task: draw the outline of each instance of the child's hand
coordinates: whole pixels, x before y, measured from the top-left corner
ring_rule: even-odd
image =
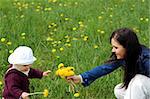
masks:
[[[43,76],[48,76],[48,75],[51,71],[52,70],[48,70],[44,72],[43,71]]]
[[[29,96],[28,98],[29,94],[30,93],[25,92],[24,91],[21,95],[22,98],[25,99],[29,99]]]

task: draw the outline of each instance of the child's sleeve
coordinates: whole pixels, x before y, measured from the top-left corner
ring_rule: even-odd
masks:
[[[24,92],[20,89],[20,81],[18,77],[14,74],[13,75],[9,75],[7,78],[6,83],[7,90],[9,90],[11,94],[15,96],[16,98],[17,99],[18,99],[22,96],[20,95]]]
[[[43,76],[43,72],[39,70],[31,68],[28,75],[29,78],[42,78]]]

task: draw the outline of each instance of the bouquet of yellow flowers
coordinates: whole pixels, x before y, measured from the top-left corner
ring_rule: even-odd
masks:
[[[65,67],[63,63],[60,63],[58,66],[58,68],[56,72],[56,75],[62,78],[64,78],[75,75],[74,70],[75,70],[74,67],[69,67],[71,66]],[[73,93],[75,97],[79,97],[79,92],[77,90],[76,86],[72,80],[71,81],[69,84],[69,92],[72,92]]]

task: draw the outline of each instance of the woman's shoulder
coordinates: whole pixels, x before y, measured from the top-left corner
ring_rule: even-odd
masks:
[[[143,45],[141,45],[142,50],[141,55],[144,57],[150,57],[150,48],[147,47]]]

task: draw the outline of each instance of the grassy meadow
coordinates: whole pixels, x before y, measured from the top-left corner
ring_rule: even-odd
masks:
[[[123,27],[128,27],[136,31],[138,36],[141,43],[150,47],[149,43],[150,31],[149,25],[150,17],[150,7],[149,9],[150,1],[148,0],[0,0],[0,91],[1,93],[4,83],[3,78],[9,64],[7,60],[8,56],[12,53],[15,48],[21,45],[31,46],[37,59],[33,65],[33,68],[37,68],[44,71],[49,69],[53,72],[47,77],[43,77],[41,80],[35,79],[30,79],[30,88],[31,92],[37,92],[42,91],[45,89],[49,89],[49,96],[46,98],[41,95],[37,95],[31,96],[31,99],[76,99],[72,94],[68,94],[68,84],[65,80],[61,79],[55,75],[55,72],[59,63],[63,63],[67,66],[73,66],[75,69],[75,73],[78,74],[82,73],[95,67],[102,64],[108,58],[111,53],[111,46],[109,42],[109,37],[112,32],[116,29]],[[77,85],[80,95],[79,99],[115,99],[113,89],[116,85],[122,81],[123,72],[121,68],[119,68],[112,73],[93,82],[90,86],[84,87],[80,84]]]

